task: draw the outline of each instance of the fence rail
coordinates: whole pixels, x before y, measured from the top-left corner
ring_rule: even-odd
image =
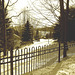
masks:
[[[59,49],[58,45],[55,44],[54,46],[56,47],[50,46],[52,45],[47,45],[35,47],[29,48],[20,49],[11,51],[7,51],[7,55],[6,56],[2,55],[4,54],[4,52],[0,52],[0,75],[21,75],[34,70],[37,69],[42,68],[40,67],[45,67],[48,62],[52,59],[54,58],[53,55],[58,58],[58,51]],[[71,43],[73,44],[70,44],[69,43],[68,48],[71,47],[75,46],[75,43]],[[61,50],[63,50],[63,48],[65,47],[61,46]],[[57,53],[55,53],[53,52],[57,52]],[[52,53],[52,57],[51,55]]]

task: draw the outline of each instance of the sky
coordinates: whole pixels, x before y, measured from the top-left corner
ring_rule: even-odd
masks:
[[[37,21],[39,25],[42,25],[45,26],[45,24],[47,25],[48,24],[51,24],[46,20],[45,19],[42,19],[43,21],[41,21],[41,18],[43,18],[43,16],[39,12],[38,13],[36,12],[37,10],[34,8],[34,6],[31,4],[34,3],[34,5],[36,5],[38,9],[40,9],[41,11],[44,11],[41,9],[43,7],[41,6],[41,8],[40,7],[41,4],[40,4],[39,0],[36,1],[36,0],[18,0],[18,2],[10,8],[9,6],[8,9],[9,10],[9,16],[14,16],[17,15],[25,9],[25,10],[30,10],[26,14],[30,14],[30,16],[29,17],[31,17],[31,21],[36,23],[35,24],[37,24]],[[13,24],[17,24],[22,22],[18,22],[19,20],[22,21],[20,19],[23,18],[23,15],[21,15],[21,17],[13,18],[12,19],[14,23]],[[11,0],[11,2],[9,3],[10,6],[12,3],[14,3],[16,0]],[[8,0],[5,0],[7,4]],[[12,10],[10,11],[10,10]],[[34,19],[32,20],[32,19]],[[28,7],[28,8],[27,7]],[[40,18],[40,19],[39,19]],[[37,19],[37,20],[36,20]],[[36,21],[36,22],[35,21]]]
[[[31,22],[37,24],[35,25],[44,26],[48,26],[52,25],[53,22],[56,22],[55,15],[54,17],[53,13],[47,10],[46,9],[44,6],[44,4],[43,6],[40,2],[42,1],[43,4],[45,3],[43,1],[45,0],[18,0],[19,1],[12,6],[13,7],[8,7],[8,10],[12,10],[10,11],[9,12],[9,16],[13,16],[17,15],[24,10],[25,10],[25,14],[28,15],[29,19],[30,17]],[[24,22],[22,21],[23,19],[23,15],[22,13],[19,17],[13,18],[12,19],[14,27],[16,23],[17,24]],[[52,5],[56,5],[57,7],[57,5],[59,1],[60,0],[51,0]],[[10,5],[16,1],[17,0],[10,0],[11,2],[8,4]],[[59,17],[59,12],[56,11],[55,14],[57,14]],[[74,2],[70,2],[70,5],[74,4]],[[44,17],[43,16],[47,16],[46,17],[50,20],[48,20]],[[49,9],[49,4],[47,7],[47,4],[45,4],[47,8],[48,6]],[[8,0],[7,0],[5,0],[7,4]],[[42,16],[41,13],[44,15]],[[39,11],[37,11],[38,8]],[[69,0],[71,1],[73,0]]]

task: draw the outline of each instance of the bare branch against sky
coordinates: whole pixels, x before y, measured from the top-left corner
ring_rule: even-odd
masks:
[[[18,23],[18,19],[21,18],[19,17],[22,13],[20,12],[23,12],[24,8],[26,11],[27,13],[28,11],[28,15],[29,15],[31,20],[35,22],[35,21],[39,22],[39,25],[43,25],[43,24],[47,26],[50,26],[56,23],[59,19],[60,13],[58,12],[60,12],[59,8],[60,10],[59,4],[59,0],[13,0],[15,1],[11,0],[7,0],[7,2],[6,9],[8,5],[9,7],[8,9],[12,11],[9,11],[9,14],[12,19],[14,22],[14,23]],[[74,0],[70,0],[70,6],[75,6],[75,1]],[[63,1],[65,1],[64,4],[65,5],[66,5],[66,1],[65,0]],[[13,7],[10,8],[11,5]],[[28,6],[28,9],[25,8],[27,8]],[[14,18],[17,17],[16,19]],[[22,15],[21,17],[22,18]]]

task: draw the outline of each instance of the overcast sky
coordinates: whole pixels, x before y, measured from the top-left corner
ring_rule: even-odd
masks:
[[[9,12],[10,14],[8,15],[13,16],[13,15],[18,15],[20,12],[24,10],[28,10],[28,12],[26,12],[26,14],[30,14],[29,17],[32,17],[31,20],[32,21],[36,23],[38,22],[39,25],[43,26],[44,25],[44,26],[47,26],[47,25],[49,26],[49,25],[52,25],[52,23],[50,23],[50,21],[47,20],[39,13],[39,11],[43,14],[44,14],[44,16],[46,16],[48,19],[51,19],[51,22],[55,22],[56,20],[52,14],[52,13],[45,9],[45,7],[40,3],[42,1],[42,3],[44,3],[43,1],[45,0],[18,0],[18,2],[10,8],[10,7],[8,8],[10,10],[12,9],[12,11]],[[20,16],[20,17],[17,17],[17,18],[12,18],[12,19],[15,24],[21,23],[22,21],[21,20],[23,20],[23,15]],[[51,0],[51,2],[53,5],[56,5],[59,4],[59,0]],[[70,1],[74,1],[74,2],[70,2],[70,5],[73,5],[74,4],[75,0],[70,0]],[[10,4],[11,4],[17,0],[10,0],[11,1]],[[55,13],[59,16],[59,12],[56,11]],[[8,0],[5,0],[6,2],[8,2]],[[38,12],[37,9],[39,10]],[[50,13],[48,14],[48,12]],[[47,6],[46,4],[45,4]],[[29,7],[27,8],[27,7]],[[36,7],[36,8],[35,8]],[[35,20],[34,19],[35,19]],[[36,22],[35,22],[36,21]]]

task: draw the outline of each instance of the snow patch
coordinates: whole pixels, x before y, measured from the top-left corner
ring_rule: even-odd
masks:
[[[73,57],[69,59],[62,63],[61,66],[56,75],[75,75],[75,56],[71,56]]]

